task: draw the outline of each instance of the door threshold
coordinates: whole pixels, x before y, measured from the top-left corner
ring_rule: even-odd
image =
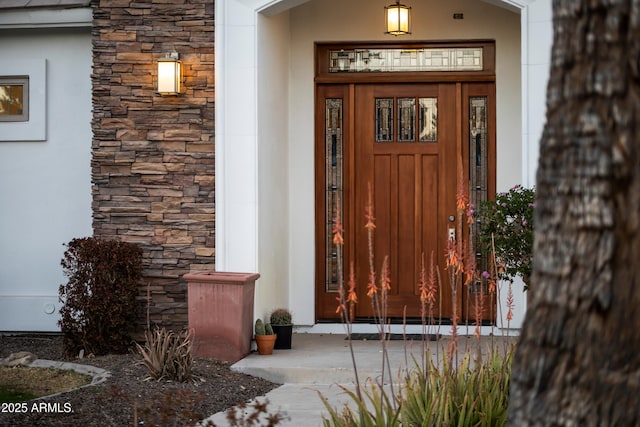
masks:
[[[312,325],[295,325],[295,333],[324,334],[346,334],[346,328],[344,324],[340,323],[319,323]],[[409,325],[393,324],[385,326],[385,332],[395,334],[423,334],[423,329],[422,325]],[[482,336],[519,336],[521,329],[515,329],[501,328],[497,326],[482,326],[480,332]],[[352,325],[352,333],[367,334],[378,333],[378,326],[373,324],[356,323]],[[429,334],[438,334],[444,336],[452,336],[451,325],[433,325],[426,327],[425,331]],[[464,336],[473,335],[475,331],[475,326],[458,325],[458,336]]]

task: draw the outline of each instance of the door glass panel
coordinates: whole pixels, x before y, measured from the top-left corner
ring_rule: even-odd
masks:
[[[403,142],[415,142],[415,131],[416,103],[415,98],[400,98],[397,100],[398,118],[398,136],[397,140]]]
[[[326,99],[325,150],[326,179],[325,186],[326,190],[325,201],[326,210],[325,215],[326,219],[325,230],[326,278],[325,286],[326,292],[335,292],[339,291],[338,272],[338,254],[337,249],[333,242],[333,226],[337,208],[342,213],[343,187],[343,100],[338,98]]]
[[[393,98],[377,98],[375,101],[375,115],[376,137],[376,142],[391,142],[393,139]]]
[[[487,97],[471,97],[469,100],[470,109],[469,114],[469,163],[470,197],[474,207],[478,207],[482,202],[487,200],[487,139],[488,134],[487,123]],[[484,253],[480,249],[477,224],[472,224],[471,235],[471,243],[475,249],[477,266],[480,271],[488,271],[488,254]],[[471,287],[471,291],[475,293],[488,293],[486,278],[483,283],[478,282],[476,285]]]
[[[419,98],[419,106],[420,110],[419,119],[419,141],[424,142],[437,142],[437,123],[438,119],[437,114],[437,98]]]

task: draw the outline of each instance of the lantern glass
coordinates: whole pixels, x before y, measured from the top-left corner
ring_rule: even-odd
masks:
[[[385,7],[386,17],[386,33],[396,35],[410,34],[410,7],[398,3]]]
[[[179,94],[181,89],[181,63],[178,59],[164,58],[159,60],[158,61],[158,74],[157,89],[159,93],[165,95],[174,94]]]

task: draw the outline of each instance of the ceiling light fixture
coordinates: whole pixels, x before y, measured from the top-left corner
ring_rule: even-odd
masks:
[[[411,34],[411,7],[406,6],[399,3],[399,0],[396,0],[396,3],[385,7],[386,29],[385,34],[402,35]]]

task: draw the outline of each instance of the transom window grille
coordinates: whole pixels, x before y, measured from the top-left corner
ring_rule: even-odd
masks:
[[[482,47],[467,48],[453,47],[451,48],[417,48],[413,49],[385,48],[343,49],[329,51],[329,73],[352,72],[400,72],[423,71],[483,71],[483,51]]]

